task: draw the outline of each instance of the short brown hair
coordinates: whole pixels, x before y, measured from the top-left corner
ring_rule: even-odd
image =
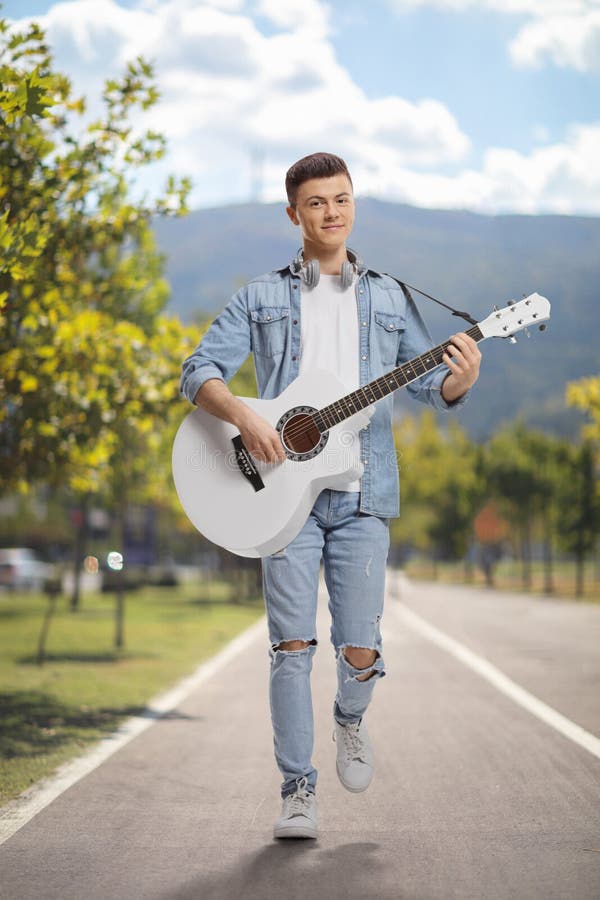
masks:
[[[288,199],[290,206],[294,207],[296,204],[298,188],[305,182],[314,178],[326,178],[341,174],[346,175],[352,186],[352,180],[345,162],[342,158],[330,153],[318,152],[302,158],[291,166],[286,175],[285,185]]]

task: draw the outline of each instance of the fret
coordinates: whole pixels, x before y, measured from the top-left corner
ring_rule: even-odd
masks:
[[[442,364],[442,357],[452,341],[448,340],[418,356],[325,407],[313,416],[313,420],[321,433],[387,395],[417,379]],[[465,332],[476,341],[482,340],[483,336],[477,324]]]

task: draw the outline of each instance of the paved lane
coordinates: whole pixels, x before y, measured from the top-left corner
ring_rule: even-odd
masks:
[[[349,795],[337,781],[330,727],[335,674],[323,601],[313,683],[317,731],[315,762],[319,771],[320,836],[318,842],[272,842],[271,828],[278,811],[279,776],[273,764],[268,712],[266,635],[258,635],[249,650],[181,703],[176,711],[142,734],[45,809],[0,848],[0,897],[4,900],[139,900],[210,900],[292,898],[380,898],[384,900],[509,900],[595,900],[600,894],[600,821],[600,760],[543,724],[447,653],[402,624],[393,609],[395,591],[391,591],[383,629],[388,676],[379,683],[368,718],[377,754],[377,773],[369,792]],[[442,597],[437,587],[419,585],[401,592],[401,601],[490,659],[516,680],[521,674],[532,692],[539,686],[545,702],[560,701],[560,710],[591,730],[595,714],[589,681],[600,669],[590,632],[589,608],[567,604],[564,616],[545,626],[542,647],[552,651],[551,663],[531,663],[531,646],[540,641],[539,600],[519,599],[518,617],[508,595],[486,593],[484,602],[464,591]],[[502,624],[519,620],[519,640]],[[584,612],[580,627],[572,610]],[[572,660],[582,662],[574,676]]]

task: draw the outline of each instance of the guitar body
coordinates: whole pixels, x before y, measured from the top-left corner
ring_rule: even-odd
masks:
[[[233,443],[240,435],[234,426],[200,409],[193,410],[183,421],[175,438],[172,460],[174,481],[180,502],[189,519],[206,538],[240,556],[261,557],[276,552],[286,546],[301,530],[319,493],[326,488],[341,489],[362,474],[359,431],[368,424],[373,408],[369,407],[351,416],[315,438],[310,446],[292,446],[309,411],[315,412],[325,403],[333,403],[345,393],[345,387],[331,372],[315,371],[309,374],[300,376],[273,400],[239,398],[280,431],[287,456],[283,463],[269,464],[254,459]]]

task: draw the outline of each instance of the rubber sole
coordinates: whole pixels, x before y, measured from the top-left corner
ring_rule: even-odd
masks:
[[[274,827],[274,838],[277,839],[316,839],[317,835],[317,830],[316,826],[312,827],[307,825],[308,826]]]

